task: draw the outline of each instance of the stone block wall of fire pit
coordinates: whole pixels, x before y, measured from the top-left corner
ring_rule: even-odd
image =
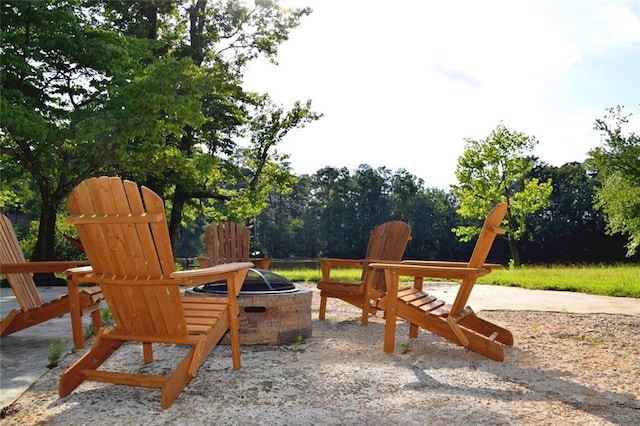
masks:
[[[238,298],[240,330],[240,339],[241,345],[274,345],[295,343],[299,337],[305,339],[311,337],[312,333],[311,306],[312,290],[298,287],[298,291],[275,294],[241,294]],[[228,332],[220,343],[228,345],[231,339]],[[194,296],[202,296],[203,293],[187,292],[187,294]]]

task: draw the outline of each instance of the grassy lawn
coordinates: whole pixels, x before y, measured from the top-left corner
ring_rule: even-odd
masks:
[[[498,269],[480,279],[480,283],[522,287],[532,289],[571,291],[591,294],[640,298],[640,265],[620,265],[618,266],[559,266],[547,267],[541,266],[523,267],[515,269]]]
[[[520,287],[532,289],[570,291],[600,295],[640,298],[640,265],[618,265],[616,266],[530,266],[512,269],[497,269],[488,275],[480,279],[477,283]],[[320,278],[320,269],[301,268],[300,269],[274,270],[274,272],[281,275],[294,282],[317,282]],[[359,279],[362,270],[356,269],[343,269],[336,277],[355,280]]]

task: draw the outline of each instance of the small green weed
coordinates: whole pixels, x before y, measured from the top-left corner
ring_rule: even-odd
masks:
[[[572,336],[572,340],[573,339],[579,342],[585,342],[595,347],[597,347],[601,345],[604,341],[605,340],[601,337],[589,337],[581,334],[576,336]]]
[[[532,322],[531,325],[533,332],[533,333],[537,335],[540,334],[541,329],[540,325],[534,322]]]
[[[302,336],[300,335],[298,335],[294,344],[294,348],[293,346],[294,351],[299,351],[301,346],[304,342],[304,340]]]
[[[114,320],[111,311],[107,308],[103,308],[101,311],[101,319],[103,326],[109,327],[113,325],[114,324]]]
[[[84,333],[84,339],[85,341],[89,339],[94,336],[97,332],[97,329],[92,325],[94,324],[90,324],[85,328]]]
[[[411,348],[411,344],[410,342],[406,342],[401,344],[401,352],[402,354],[406,354],[406,353],[410,352]]]
[[[57,366],[67,343],[66,339],[60,338],[54,338],[50,343],[48,349],[48,361],[47,368],[53,368]]]

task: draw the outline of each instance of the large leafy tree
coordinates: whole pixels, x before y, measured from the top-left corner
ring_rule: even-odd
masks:
[[[608,113],[602,118],[596,120],[594,128],[602,132],[603,142],[601,146],[590,151],[589,155],[588,164],[597,174],[597,178],[600,183],[596,190],[596,208],[602,208],[606,218],[608,232],[628,235],[627,256],[635,254],[640,244],[640,136],[632,132],[625,136],[623,129],[628,122],[630,114],[625,114],[622,107],[608,108]]]
[[[9,179],[18,177],[26,171],[39,193],[41,199],[38,238],[32,256],[35,260],[53,258],[56,211],[71,189],[85,177],[102,172],[104,166],[113,162],[126,153],[131,140],[157,141],[188,123],[194,125],[201,121],[197,110],[183,109],[184,105],[197,102],[190,98],[190,86],[177,92],[178,79],[175,72],[187,72],[191,65],[185,61],[155,61],[149,44],[96,29],[87,23],[81,12],[82,1],[53,2],[36,0],[28,2],[18,1],[1,2],[2,47],[3,59],[0,76],[2,83],[0,106],[2,113],[1,137],[3,162],[12,165],[2,172]],[[162,100],[145,97],[150,87],[166,95]],[[174,76],[167,80],[157,79],[156,72]]]
[[[33,1],[2,2],[2,149],[3,161],[15,165],[15,176],[24,168],[36,184],[42,199],[39,235],[32,259],[52,259],[56,211],[73,186],[90,175],[112,173],[144,183],[169,199],[171,235],[176,240],[185,208],[196,206],[198,200],[208,199],[212,208],[252,215],[263,206],[267,195],[273,188],[284,190],[291,181],[290,173],[280,166],[287,156],[277,154],[273,148],[289,130],[319,117],[310,110],[310,101],[295,104],[289,111],[272,103],[266,95],[247,93],[241,88],[243,67],[261,53],[274,59],[278,45],[310,10],[284,10],[274,2],[258,2],[250,8],[240,1],[139,1],[123,2],[76,0],[61,2]]]
[[[452,185],[453,192],[459,199],[459,207],[457,211],[462,218],[480,221],[484,218],[495,204],[505,201],[509,204],[504,223],[512,260],[516,266],[520,265],[520,258],[516,244],[526,233],[526,217],[547,206],[552,190],[551,180],[540,182],[536,177],[527,177],[535,162],[529,153],[537,144],[537,140],[523,133],[510,131],[501,123],[485,138],[480,140],[467,138],[464,153],[459,157],[456,169],[457,185]],[[472,224],[455,228],[456,235],[463,241],[467,241],[479,233],[480,226]]]
[[[203,124],[197,126],[185,125],[179,138],[168,137],[161,149],[163,163],[143,171],[147,174],[138,178],[162,193],[170,201],[171,213],[169,226],[171,238],[176,248],[180,229],[186,220],[196,221],[202,215],[211,220],[252,217],[264,207],[268,195],[272,190],[285,191],[293,180],[283,163],[287,157],[276,153],[274,148],[290,130],[320,118],[310,108],[312,102],[296,103],[288,110],[271,102],[269,96],[244,92],[241,86],[243,73],[248,63],[261,54],[275,61],[278,45],[286,40],[291,29],[299,25],[300,17],[310,13],[310,9],[286,9],[271,1],[262,1],[250,6],[245,2],[234,0],[161,1],[155,2],[141,0],[130,2],[99,1],[97,5],[110,18],[103,23],[104,27],[131,36],[160,41],[165,56],[188,60],[200,70],[201,79]],[[181,78],[193,78],[190,74]]]

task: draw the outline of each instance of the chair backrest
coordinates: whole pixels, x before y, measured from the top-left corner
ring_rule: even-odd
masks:
[[[503,202],[496,205],[487,216],[485,220],[472,254],[468,266],[471,268],[479,268],[483,267],[496,236],[506,232],[500,226],[508,207],[507,203]],[[450,312],[452,314],[456,314],[463,310],[467,302],[472,289],[475,283],[475,280],[464,280],[462,283]]]
[[[100,177],[82,181],[71,193],[68,201],[69,221],[74,224],[93,270],[92,280],[100,285],[118,330],[133,335],[149,335],[161,337],[177,337],[186,335],[186,325],[181,303],[179,286],[170,280],[170,274],[176,270],[170,242],[163,201],[156,193],[145,187],[138,188],[136,183],[113,177]]]
[[[210,266],[234,262],[249,262],[250,254],[250,232],[248,228],[240,223],[230,222],[221,222],[219,223],[214,223],[206,227],[204,233],[204,238]]]
[[[12,273],[7,275],[7,279],[20,306],[23,310],[27,310],[40,307],[43,303],[41,299],[31,273]],[[1,213],[0,228],[0,263],[25,263],[26,261],[12,224],[8,217]]]
[[[411,237],[411,228],[407,223],[400,221],[390,221],[374,227],[370,235],[365,260],[366,264],[379,261],[398,261],[402,260],[406,247]],[[376,275],[373,279],[373,287],[382,291],[386,291],[386,285],[383,271],[375,270]],[[363,271],[362,280],[364,281],[369,272],[366,266]]]

